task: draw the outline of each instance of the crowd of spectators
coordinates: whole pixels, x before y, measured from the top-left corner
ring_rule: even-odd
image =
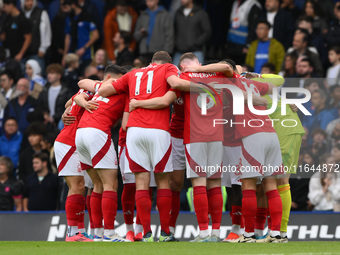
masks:
[[[21,211],[62,209],[65,189],[62,179],[58,179],[53,154],[53,142],[63,125],[61,119],[66,101],[78,90],[77,83],[81,78],[102,79],[105,67],[111,63],[139,68],[147,65],[153,53],[163,49],[173,55],[173,62],[176,66],[182,53],[193,51],[202,63],[214,59],[230,58],[243,65],[245,71],[280,74],[287,79],[283,86],[306,88],[311,92],[312,98],[305,106],[313,115],[308,116],[298,113],[306,132],[301,149],[299,165],[301,169],[322,169],[326,171],[299,173],[291,179],[293,210],[340,210],[340,168],[340,0],[213,0],[5,0],[0,0],[0,201],[0,210],[12,210]],[[299,99],[304,96],[297,93],[288,96]],[[42,208],[39,202],[45,201]]]

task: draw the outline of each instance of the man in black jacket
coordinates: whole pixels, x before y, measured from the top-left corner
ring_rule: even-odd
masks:
[[[204,48],[210,38],[211,34],[211,27],[209,18],[207,14],[201,7],[194,5],[193,0],[182,0],[182,5],[180,9],[176,12],[175,21],[175,52],[173,60],[173,65],[178,65],[181,55],[186,52],[193,52],[198,58],[200,63],[204,63]]]
[[[65,105],[69,98],[72,96],[70,92],[66,87],[62,85],[60,80],[63,73],[63,69],[60,64],[50,64],[46,70],[48,83],[40,94],[38,100],[43,109],[49,109],[49,121],[57,125],[58,124],[65,109]]]
[[[293,40],[294,32],[295,28],[294,19],[290,13],[280,8],[280,0],[266,0],[265,8],[265,12],[259,18],[266,20],[271,24],[272,28],[269,32],[269,37],[276,39],[282,43],[286,50],[291,46]]]
[[[131,34],[129,32],[125,31],[121,31],[116,33],[115,38],[114,36],[113,41],[117,50],[116,60],[116,64],[120,66],[127,65],[133,65],[134,58],[134,54],[129,50],[129,46],[132,40]]]
[[[328,32],[325,37],[325,41],[326,41],[329,47],[340,45],[340,2],[338,2],[335,4],[334,11],[335,18],[330,24],[330,26]]]

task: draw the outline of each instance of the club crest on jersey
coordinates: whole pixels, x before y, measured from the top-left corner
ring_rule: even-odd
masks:
[[[182,100],[184,99],[180,97],[176,99],[175,102],[175,103],[179,105],[183,105],[184,101]]]

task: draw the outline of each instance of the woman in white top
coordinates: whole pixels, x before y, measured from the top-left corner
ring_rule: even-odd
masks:
[[[336,85],[340,85],[340,47],[338,46],[333,46],[328,52],[328,56],[329,60],[332,65],[332,66],[328,68],[327,73],[327,83],[328,87]]]
[[[339,165],[335,164],[335,160],[333,156],[327,154],[322,157],[323,158],[320,165],[321,170],[318,170],[311,178],[309,184],[309,192],[308,197],[310,201],[314,206],[314,211],[340,211],[339,204],[340,206],[340,177],[339,173],[335,172],[340,170]],[[340,144],[332,151],[337,150],[338,156],[340,156]]]

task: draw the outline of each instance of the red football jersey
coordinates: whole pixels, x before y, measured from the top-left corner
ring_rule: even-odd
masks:
[[[123,94],[113,95],[105,98],[100,96],[96,93],[92,99],[99,103],[98,107],[99,108],[92,113],[85,111],[79,123],[78,128],[89,128],[89,127],[98,129],[103,131],[111,137],[111,128],[122,116],[125,108],[128,103],[128,98],[127,94]]]
[[[72,98],[72,103],[70,111],[71,115],[76,117],[76,121],[72,124],[64,127],[61,131],[59,135],[57,137],[55,141],[57,141],[71,146],[75,146],[75,137],[78,124],[85,110],[85,109],[79,106],[74,102],[74,98],[78,95],[83,93],[88,96],[88,99],[91,100],[94,94],[84,89],[80,89]]]
[[[201,106],[197,104],[200,103],[201,94],[206,94],[204,93],[194,93],[186,92],[184,96],[184,113],[185,117],[184,122],[184,144],[202,142],[206,142],[223,141],[223,125],[214,125],[214,119],[223,119],[223,107],[218,97],[222,98],[222,93],[217,96],[215,94],[216,105],[213,101],[208,95],[207,100],[207,114],[202,116]],[[190,80],[197,83],[202,82],[208,83],[223,79],[227,79],[225,75],[221,73],[183,73],[179,76],[183,79]]]
[[[126,131],[123,130],[121,126],[119,133],[119,136],[118,145],[122,147],[124,147],[126,144]],[[124,111],[125,112],[129,112],[129,101],[127,101]]]
[[[272,123],[267,115],[257,115],[251,112],[249,108],[247,103],[245,103],[244,110],[244,115],[235,115],[235,122],[242,124],[235,124],[236,130],[236,139],[242,138],[256,133],[265,132],[275,132],[274,128],[272,127]],[[269,89],[269,85],[266,83],[259,82],[243,78],[244,77],[234,74],[235,79],[233,79],[234,84],[238,87],[244,91],[251,91],[255,95],[261,96],[266,94]],[[266,106],[254,106],[255,109],[260,110],[266,110]]]
[[[236,128],[230,124],[232,122],[230,121],[235,122],[235,117],[233,114],[233,98],[231,94],[229,93],[224,93],[225,99],[223,103],[223,119],[227,120],[228,122],[229,123],[223,125],[224,127],[224,138],[223,145],[226,146],[232,147],[241,146],[242,144],[242,140],[240,139],[236,139],[235,134]],[[231,82],[230,80],[230,85],[235,85]]]
[[[162,97],[170,88],[166,79],[172,75],[178,75],[178,70],[173,64],[164,64],[160,65],[154,64],[150,64],[149,66],[131,71],[116,81],[111,84],[119,94],[124,92],[129,93],[129,99],[143,100],[158,97]],[[167,131],[169,131],[170,108],[166,108],[157,110],[152,110],[139,108],[131,112],[128,120],[127,127],[138,127],[160,129]]]
[[[174,112],[172,115],[171,121],[170,124],[170,132],[171,136],[176,138],[183,139],[184,125],[184,101],[183,96],[184,98],[184,93],[181,93],[179,97],[174,101],[173,106]]]

